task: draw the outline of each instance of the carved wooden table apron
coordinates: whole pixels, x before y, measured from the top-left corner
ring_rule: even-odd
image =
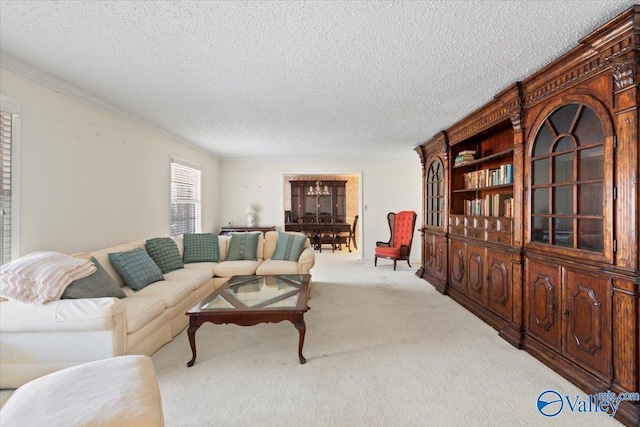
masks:
[[[301,364],[307,363],[302,353],[306,329],[303,314],[309,310],[308,303],[310,275],[302,275],[233,276],[223,285],[186,313],[189,317],[188,336],[192,352],[192,358],[187,364],[188,368],[194,365],[196,357],[196,347],[195,334],[199,327],[206,322],[217,324],[225,324],[230,323],[242,326],[250,326],[262,323],[276,323],[287,320],[291,322],[299,332],[298,356]]]

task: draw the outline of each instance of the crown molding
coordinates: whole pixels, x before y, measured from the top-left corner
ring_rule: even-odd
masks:
[[[217,160],[221,159],[218,155],[192,142],[188,141],[169,131],[147,121],[141,119],[102,99],[91,94],[64,80],[48,73],[11,55],[4,52],[0,52],[0,66],[18,74],[37,83],[89,105],[106,113],[135,125],[152,131],[176,143],[200,152],[209,156]]]

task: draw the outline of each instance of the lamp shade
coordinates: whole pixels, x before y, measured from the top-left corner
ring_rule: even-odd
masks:
[[[244,213],[249,214],[255,214],[256,212],[256,210],[250,205],[248,205],[245,209]]]

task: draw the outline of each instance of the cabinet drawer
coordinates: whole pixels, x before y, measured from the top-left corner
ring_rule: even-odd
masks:
[[[463,236],[465,235],[465,228],[462,226],[452,226],[451,229],[451,234],[453,234]]]
[[[512,235],[510,233],[492,232],[488,232],[487,235],[487,241],[495,243],[506,244],[511,245],[511,239]]]
[[[495,232],[499,231],[499,226],[498,219],[496,218],[487,218],[486,221],[486,230],[489,232]]]
[[[467,227],[479,230],[485,230],[485,218],[481,217],[470,217],[469,219],[468,217],[468,222]]]
[[[449,218],[449,223],[451,227],[455,227],[459,226],[463,227],[465,224],[465,218],[466,217],[462,216],[451,215]]]
[[[469,237],[479,239],[484,239],[485,237],[485,233],[484,229],[480,229],[467,227],[467,237]]]
[[[504,219],[504,218],[498,220],[498,231],[503,232],[501,233],[511,234],[512,232],[512,220],[510,219]]]

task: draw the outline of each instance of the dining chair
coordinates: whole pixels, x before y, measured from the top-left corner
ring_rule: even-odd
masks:
[[[354,216],[354,221],[348,232],[342,231],[337,233],[336,238],[336,244],[340,250],[344,243],[351,253],[352,252],[351,247],[352,244],[357,251],[357,245],[355,235],[359,215]]]

